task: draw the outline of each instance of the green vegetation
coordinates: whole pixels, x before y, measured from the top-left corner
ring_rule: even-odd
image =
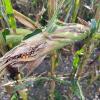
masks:
[[[40,89],[46,87],[45,89],[49,90],[46,98],[49,100],[64,100],[73,100],[74,96],[81,100],[85,100],[86,96],[83,90],[82,84],[84,80],[88,81],[88,86],[89,86],[100,79],[100,41],[100,12],[98,12],[100,1],[96,0],[88,0],[91,2],[83,2],[83,0],[43,0],[45,1],[39,0],[40,1],[32,0],[31,3],[32,7],[38,5],[40,6],[36,9],[38,13],[34,14],[35,18],[28,15],[27,16],[14,9],[14,4],[10,0],[0,0],[0,57],[1,55],[0,62],[0,79],[4,80],[5,84],[0,83],[2,87],[6,89],[8,94],[10,94],[12,100],[19,100],[20,97],[24,100],[28,100],[30,88],[34,88],[33,85]],[[50,62],[50,67],[46,74],[43,72],[42,74],[34,76],[32,74],[36,68],[40,65],[47,56],[50,59],[45,62]],[[59,67],[60,59],[64,59],[68,64],[70,62],[70,67],[71,70],[70,75],[65,75],[69,73],[63,71],[58,71],[59,68],[64,65],[62,63]],[[67,86],[67,92],[62,91],[57,87]],[[63,49],[66,57],[62,56]],[[70,55],[66,55],[66,51],[68,51]],[[69,61],[69,57],[72,57],[71,62]],[[70,45],[70,49],[69,51],[68,45]],[[27,72],[23,71],[27,69]],[[23,64],[23,66],[19,64]],[[31,79],[31,83],[29,83]],[[49,67],[48,65],[45,66]],[[38,97],[33,97],[36,98]]]

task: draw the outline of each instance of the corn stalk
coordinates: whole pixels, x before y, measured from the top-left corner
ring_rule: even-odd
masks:
[[[57,8],[57,0],[48,0],[48,14],[50,20],[56,12]],[[56,50],[55,50],[51,52],[51,73],[52,77],[54,77],[55,69],[57,65],[56,64],[57,59],[58,59]],[[55,82],[53,79],[50,83],[50,95],[49,93],[50,100],[54,100],[54,96],[55,86]]]
[[[79,24],[72,24],[74,23],[70,24],[71,23],[67,24],[66,25],[66,26],[60,28],[56,30],[56,31],[49,35],[45,37],[44,34],[45,33],[40,33],[24,41],[14,48],[5,54],[0,60],[0,79],[1,77],[1,76],[5,74],[5,71],[4,71],[8,65],[12,64],[13,65],[18,63],[27,62],[34,62],[33,67],[34,66],[37,67],[34,64],[39,63],[36,65],[40,65],[38,64],[40,63],[38,59],[42,59],[43,61],[43,57],[50,53],[53,50],[59,49],[68,44],[70,44],[77,41],[81,40],[88,36],[91,33],[89,32],[85,32],[89,30],[89,28]]]

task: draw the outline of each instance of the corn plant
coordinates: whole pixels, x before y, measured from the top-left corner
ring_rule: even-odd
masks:
[[[31,78],[32,81],[40,82],[41,80],[42,84],[45,80],[50,81],[50,92],[49,90],[50,95],[49,95],[48,99],[53,100],[57,99],[58,100],[58,95],[60,99],[62,99],[61,95],[56,89],[56,83],[65,84],[69,85],[69,90],[71,90],[71,93],[76,96],[81,100],[85,100],[85,97],[82,90],[82,86],[80,84],[81,80],[83,77],[83,71],[85,67],[88,63],[88,59],[90,58],[92,54],[95,49],[99,44],[100,35],[98,29],[99,31],[99,20],[98,23],[93,18],[89,23],[84,20],[80,18],[80,20],[81,24],[76,23],[78,19],[77,18],[81,0],[48,0],[48,23],[44,28],[39,22],[35,22],[29,18],[22,14],[12,8],[11,1],[9,0],[0,0],[0,19],[2,23],[2,27],[3,29],[0,33],[0,51],[3,56],[4,54],[4,56],[0,58],[0,80],[4,74],[8,71],[12,76],[13,82],[5,85],[3,86],[12,88],[11,87],[12,84],[18,87],[17,85],[22,88],[16,88],[18,89],[13,88],[15,91],[12,96],[11,100],[18,99],[19,99],[19,96],[15,93],[19,92],[17,93],[24,99],[22,100],[27,100],[28,96],[26,90],[24,89],[26,89],[28,85],[23,83],[28,79],[30,74],[32,73],[34,69],[38,67],[45,57],[49,54],[51,54],[51,74],[46,77],[35,78]],[[57,50],[69,44],[72,44],[80,40],[84,40],[84,45],[78,50],[73,52],[73,60],[72,65],[73,69],[69,81],[62,79],[62,77],[58,77],[55,72],[58,65],[59,64],[58,59],[58,52]],[[20,64],[18,63],[25,63],[29,64],[30,68],[27,68],[29,71],[26,76],[22,77],[21,78],[22,73],[21,72],[27,67],[23,66],[21,69],[12,67],[16,64]],[[65,3],[68,6],[64,9],[66,14],[65,18],[62,23],[59,18],[60,12],[60,11]],[[16,23],[15,18],[21,23],[24,25],[30,29],[16,28]],[[11,72],[12,68],[16,73],[14,77]],[[98,78],[96,77],[95,79],[92,74],[93,80],[91,77],[91,82],[94,82],[92,81]],[[61,25],[57,25],[59,21]],[[67,22],[73,22],[71,23],[65,23]],[[40,17],[39,16],[38,21]],[[96,58],[99,59],[99,57]],[[5,49],[7,48],[8,50]]]

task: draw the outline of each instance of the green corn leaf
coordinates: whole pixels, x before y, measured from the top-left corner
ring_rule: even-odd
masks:
[[[91,35],[97,31],[97,23],[95,19],[91,19],[90,28],[91,26]]]
[[[8,48],[12,48],[17,45],[23,40],[24,36],[22,35],[7,35],[6,38],[6,44],[10,47]]]
[[[57,8],[51,19],[47,25],[47,27],[45,31],[49,33],[50,33],[56,29],[56,24],[55,24],[57,21],[57,17],[61,8],[63,5],[65,1],[66,0],[57,0],[59,1],[59,5],[58,3]]]
[[[77,15],[80,4],[80,0],[74,0],[74,8],[72,18],[72,22],[75,22]]]
[[[16,34],[19,35],[27,36],[25,35],[32,33],[32,31],[28,29],[18,28],[16,30]],[[14,32],[12,30],[12,29],[9,31]],[[13,34],[15,33],[11,33]]]
[[[6,35],[9,35],[10,33],[9,29],[4,29],[4,31],[2,33],[3,36],[5,41],[6,41]]]
[[[5,10],[8,14],[12,14],[13,10],[12,8],[11,1],[9,0],[3,0],[3,3],[5,7]]]
[[[73,67],[74,71],[76,71],[78,67],[80,61],[80,57],[78,57],[84,54],[84,49],[79,49],[81,50],[78,50],[75,54],[73,61]]]
[[[11,100],[18,100],[18,97],[16,93],[14,93],[11,98]]]
[[[1,8],[0,11],[0,20],[2,17]]]
[[[75,56],[73,62],[73,67],[74,71],[76,71],[79,64],[80,58],[79,60],[79,56]]]
[[[8,45],[9,48],[12,48],[17,45],[25,38],[29,38],[29,35],[31,38],[32,31],[31,31],[27,29],[17,28],[16,31],[16,35],[9,35],[9,30],[5,29],[7,30],[4,30],[3,35],[7,45]],[[10,32],[13,32],[11,29]],[[38,31],[40,31],[39,29]]]
[[[100,33],[97,33],[92,37],[97,40],[97,39],[100,40]]]
[[[6,42],[2,32],[0,32],[0,50],[1,54],[5,54],[6,50],[7,52],[6,46]]]
[[[63,98],[60,92],[56,90],[55,90],[54,94],[55,96],[55,100],[63,100]]]
[[[67,5],[66,11],[67,15],[64,21],[67,22],[69,22],[69,18],[72,22],[75,22],[77,17],[78,12],[80,5],[80,0],[68,0],[70,1],[66,1],[68,2],[68,7]]]
[[[23,40],[27,39],[43,31],[41,29],[37,29],[35,30],[31,33],[25,36]]]
[[[11,28],[14,30],[16,29],[16,22],[14,17],[13,10],[11,3],[11,1],[9,0],[2,0],[3,4],[3,5],[5,8],[5,14],[7,15],[7,19]]]
[[[79,83],[79,81],[74,79],[73,81],[72,79],[71,85],[71,89],[74,95],[80,98],[80,100],[85,100],[85,98],[82,91],[81,87]]]

